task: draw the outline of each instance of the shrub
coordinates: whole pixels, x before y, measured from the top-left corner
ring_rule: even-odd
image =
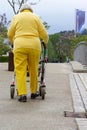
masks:
[[[8,62],[8,58],[10,57],[6,56],[0,56],[0,62]]]

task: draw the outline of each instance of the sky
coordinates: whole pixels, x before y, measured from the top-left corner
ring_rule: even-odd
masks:
[[[75,30],[75,17],[76,9],[78,9],[82,10],[86,12],[85,15],[85,28],[87,28],[87,0],[42,0],[36,5],[32,5],[32,7],[34,11],[34,13],[35,13],[41,17],[43,21],[46,21],[50,27],[48,31],[49,34],[52,34],[57,33],[61,31]],[[0,3],[0,14],[6,13],[7,19],[10,20],[11,20],[14,15],[13,11],[11,7],[8,3],[7,0],[1,0]],[[39,1],[37,0],[31,0],[34,1]]]

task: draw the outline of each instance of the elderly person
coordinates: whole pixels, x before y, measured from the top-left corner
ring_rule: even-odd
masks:
[[[39,94],[37,93],[38,83],[38,66],[40,58],[41,52],[41,45],[40,38],[44,41],[45,45],[49,42],[48,41],[49,37],[47,32],[40,18],[35,14],[34,14],[32,9],[30,5],[26,4],[23,4],[20,10],[20,13],[14,16],[13,18],[7,34],[9,39],[10,39],[11,43],[13,43],[14,63],[15,68],[16,76],[17,85],[19,98],[18,101],[22,102],[26,102],[27,100],[27,86],[26,82],[27,66],[29,67],[30,81],[31,99],[35,99]]]

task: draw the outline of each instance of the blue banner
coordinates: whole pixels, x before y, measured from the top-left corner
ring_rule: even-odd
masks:
[[[82,34],[84,32],[85,26],[84,28],[85,22],[85,11],[84,11],[77,9],[76,10],[76,33],[78,33]]]

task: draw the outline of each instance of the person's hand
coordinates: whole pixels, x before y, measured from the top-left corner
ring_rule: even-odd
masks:
[[[45,63],[49,62],[48,61],[48,56],[45,56]]]
[[[46,45],[43,40],[41,42],[45,49],[46,47],[47,49]]]

